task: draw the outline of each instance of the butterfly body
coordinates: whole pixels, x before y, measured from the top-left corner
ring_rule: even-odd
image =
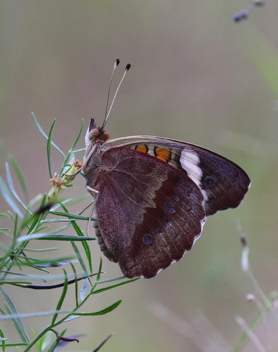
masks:
[[[225,158],[208,150],[188,143],[160,137],[150,136],[136,136],[119,138],[110,140],[101,128],[97,128],[93,119],[86,135],[86,150],[83,171],[85,175],[87,189],[94,196],[98,193],[94,210],[99,221],[95,223],[96,231],[101,249],[110,260],[118,262],[124,275],[129,278],[141,276],[147,278],[151,278],[174,262],[179,260],[185,253],[191,249],[194,243],[200,236],[207,216],[211,215],[220,210],[237,207],[246,193],[250,185],[250,180],[246,173],[237,165]]]

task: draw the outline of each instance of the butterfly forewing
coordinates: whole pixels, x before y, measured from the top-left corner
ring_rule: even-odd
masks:
[[[142,145],[146,145],[148,154],[155,156],[155,151],[158,147],[169,150],[169,155],[167,162],[171,165],[187,173],[188,175],[200,189],[204,196],[205,202],[206,215],[209,216],[218,211],[237,207],[241,202],[248,190],[251,182],[244,170],[234,163],[226,158],[202,147],[179,141],[165,138],[149,136],[131,136],[112,140],[107,143],[107,147],[119,145],[132,148],[137,148]]]

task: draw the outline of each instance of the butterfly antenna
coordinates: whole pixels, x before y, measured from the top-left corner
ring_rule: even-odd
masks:
[[[109,85],[108,90],[106,105],[105,114],[105,118],[104,122],[106,119],[108,109],[108,105],[109,101],[110,93],[112,83],[115,71],[117,67],[120,63],[120,60],[118,59],[116,59],[114,63],[113,71],[112,72]]]
[[[111,78],[109,86],[107,102],[106,108],[105,117],[103,124],[101,128],[103,129],[105,126],[111,111],[115,100],[118,92],[122,83],[124,79],[126,74],[130,68],[131,66],[131,64],[127,64],[123,75],[117,88],[111,103],[110,106],[109,111],[108,108],[108,103],[110,91],[112,80],[116,68],[119,64],[120,62],[121,61],[117,59],[115,62],[114,67]],[[108,110],[108,112],[106,111]]]

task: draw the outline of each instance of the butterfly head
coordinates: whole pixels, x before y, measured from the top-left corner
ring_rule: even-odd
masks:
[[[101,150],[101,146],[109,139],[109,135],[105,133],[104,128],[102,127],[96,127],[96,123],[95,123],[94,119],[91,119],[90,124],[87,130],[85,138],[85,144],[86,148],[83,165],[83,170],[90,166],[90,165],[94,165],[98,164],[95,159],[94,156],[98,155]]]
[[[102,143],[109,139],[110,136],[106,133],[105,132],[103,127],[96,127],[96,124],[94,120],[95,119],[91,119],[85,138],[86,149],[90,148],[91,149],[98,141],[102,141]]]

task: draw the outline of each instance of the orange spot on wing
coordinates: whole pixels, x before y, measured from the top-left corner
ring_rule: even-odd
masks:
[[[146,145],[139,145],[134,148],[138,151],[146,153],[148,152],[148,149]]]
[[[168,162],[170,159],[170,151],[167,149],[162,148],[158,147],[155,150],[156,157],[161,160],[165,162]]]

